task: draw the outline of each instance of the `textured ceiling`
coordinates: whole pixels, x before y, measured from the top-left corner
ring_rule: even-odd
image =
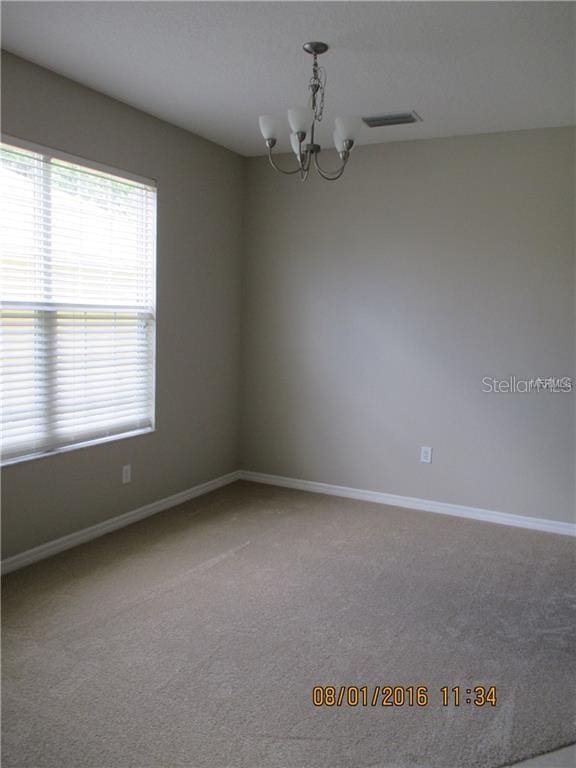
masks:
[[[256,119],[260,113],[283,113],[288,106],[304,103],[312,59],[300,49],[305,40],[325,40],[332,48],[321,59],[328,72],[325,119],[319,138],[328,143],[337,114],[370,114],[415,110],[424,118],[421,124],[363,130],[360,143],[502,131],[574,124],[575,4],[567,2],[445,2],[3,2],[3,48],[247,156],[264,153]],[[288,149],[288,123],[281,147]]]

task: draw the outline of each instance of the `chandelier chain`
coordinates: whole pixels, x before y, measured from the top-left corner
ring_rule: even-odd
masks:
[[[314,118],[316,122],[321,122],[323,117],[325,94],[325,89],[327,80],[327,76],[325,68],[318,65],[317,56],[314,54],[313,69],[313,73],[309,83],[309,89],[311,92],[311,100],[314,111]]]

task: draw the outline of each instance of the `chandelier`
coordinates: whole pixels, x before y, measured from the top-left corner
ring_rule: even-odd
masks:
[[[291,132],[290,136],[291,146],[298,163],[297,167],[288,170],[278,167],[272,155],[272,149],[276,145],[278,136],[278,123],[273,115],[263,115],[259,117],[260,130],[267,146],[269,162],[276,171],[287,175],[298,174],[303,181],[308,178],[312,165],[323,179],[333,181],[341,177],[348,162],[350,154],[360,132],[361,118],[350,116],[336,118],[333,136],[334,144],[340,159],[340,166],[337,170],[330,172],[321,168],[318,157],[322,147],[315,140],[315,125],[323,120],[326,79],[326,73],[324,68],[318,65],[318,56],[326,52],[329,46],[322,42],[308,42],[303,45],[303,50],[313,56],[312,74],[308,88],[310,93],[307,106],[291,107],[287,113]]]

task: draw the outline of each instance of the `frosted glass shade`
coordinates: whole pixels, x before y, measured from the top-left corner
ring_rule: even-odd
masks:
[[[259,125],[262,135],[265,140],[272,139],[277,139],[279,131],[278,130],[278,123],[275,117],[270,115],[263,115],[259,117]]]
[[[346,151],[344,144],[344,140],[341,137],[336,130],[334,130],[333,135],[334,144],[337,151],[340,152]]]
[[[291,131],[295,133],[300,132],[306,133],[308,132],[313,121],[314,114],[312,109],[307,107],[294,107],[289,109],[288,110],[288,120],[290,125]]]
[[[290,138],[292,149],[295,155],[299,156],[300,152],[300,146],[298,138],[296,134],[297,133],[291,133]]]
[[[361,130],[362,122],[360,117],[353,116],[337,117],[335,123],[337,134],[344,140],[356,141],[358,138]]]

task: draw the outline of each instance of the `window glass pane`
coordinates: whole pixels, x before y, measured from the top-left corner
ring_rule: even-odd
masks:
[[[0,338],[2,361],[0,368],[3,404],[2,423],[2,456],[6,460],[37,454],[97,439],[154,427],[155,265],[156,189],[152,186],[37,152],[1,144],[0,153],[1,258],[0,263]]]
[[[2,224],[2,256],[0,264],[0,281],[1,299],[28,300],[33,301],[42,299],[42,283],[40,270],[43,235],[43,223],[40,216],[41,204],[42,158],[34,153],[17,150],[10,150],[3,148],[0,165],[0,213]]]

